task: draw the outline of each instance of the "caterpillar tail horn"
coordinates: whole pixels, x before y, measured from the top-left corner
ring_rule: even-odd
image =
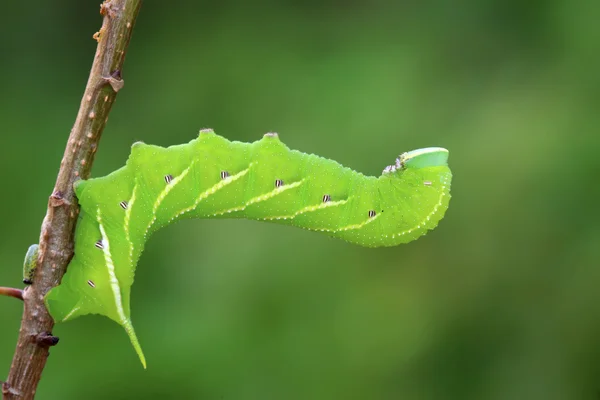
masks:
[[[128,335],[133,346],[145,370],[147,366],[146,360],[134,329],[132,323],[130,319],[126,319],[122,324],[123,327]]]

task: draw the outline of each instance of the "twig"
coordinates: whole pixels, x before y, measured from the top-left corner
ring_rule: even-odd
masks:
[[[24,311],[18,341],[7,381],[2,384],[3,400],[26,400],[33,399],[49,353],[49,345],[57,343],[57,338],[50,340],[54,323],[44,306],[44,297],[49,290],[59,284],[73,253],[73,236],[78,208],[77,200],[74,196],[73,184],[76,180],[88,178],[100,138],[118,90],[123,86],[121,71],[132,32],[142,0],[106,0],[101,6],[100,12],[104,16],[101,30],[94,36],[98,44],[88,81],[74,125],[71,131],[54,188],[49,199],[47,213],[41,227],[39,255],[35,276],[24,300]]]
[[[4,296],[8,296],[23,300],[23,290],[14,288],[4,287],[0,287],[0,295]]]

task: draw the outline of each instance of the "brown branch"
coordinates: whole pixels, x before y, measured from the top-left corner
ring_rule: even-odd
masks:
[[[23,290],[14,288],[4,287],[0,287],[0,295],[12,297],[22,300],[23,300]]]
[[[104,17],[101,29],[93,37],[99,42],[87,84],[74,125],[71,131],[54,188],[48,202],[48,209],[41,228],[38,264],[32,284],[25,293],[24,310],[18,341],[8,378],[2,387],[3,400],[26,400],[33,399],[49,353],[49,347],[59,340],[51,335],[54,323],[44,304],[44,297],[49,290],[59,284],[73,253],[73,236],[78,208],[77,200],[74,195],[73,184],[76,180],[88,178],[100,138],[117,93],[122,86],[121,71],[132,32],[141,4],[141,0],[106,0],[100,7],[100,12]]]

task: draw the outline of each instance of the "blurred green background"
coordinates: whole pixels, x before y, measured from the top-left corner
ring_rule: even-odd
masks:
[[[159,232],[148,243],[133,286],[132,317],[149,365],[144,372],[122,329],[107,319],[90,315],[54,328],[62,343],[53,350],[38,391],[40,399],[594,399],[600,398],[600,231],[598,224],[600,125],[600,3],[592,1],[351,1],[160,2],[147,0],[142,8],[124,68],[125,89],[119,93],[97,155],[92,175],[101,176],[123,165],[134,141],[166,145],[188,142],[205,126],[232,140],[253,141],[274,130],[289,147],[331,158],[364,173],[378,175],[400,152],[427,146],[448,147],[454,177],[450,209],[438,228],[414,243],[393,248],[366,249],[300,229],[249,221],[186,221]],[[43,1],[3,2],[0,29],[0,130],[0,162],[3,180],[0,213],[0,285],[21,287],[21,264],[28,245],[37,242],[46,205],[86,82],[96,44],[91,35],[100,27],[99,1]],[[0,378],[7,376],[20,324],[21,303],[0,297]]]

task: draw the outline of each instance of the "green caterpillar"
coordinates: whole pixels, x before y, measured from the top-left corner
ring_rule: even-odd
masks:
[[[288,149],[273,132],[253,143],[231,142],[209,130],[202,130],[198,138],[187,144],[164,148],[138,142],[133,145],[131,154],[124,167],[104,177],[77,182],[75,189],[81,208],[75,236],[75,253],[61,284],[49,292],[45,300],[51,315],[58,322],[93,313],[109,317],[124,327],[144,366],[145,360],[130,320],[130,289],[133,283],[135,269],[147,239],[155,231],[175,221],[185,218],[246,218],[281,223],[321,232],[367,247],[392,246],[416,239],[435,227],[446,211],[450,197],[451,172],[447,165],[448,150],[440,148],[422,149],[403,154],[377,178],[362,175],[331,160]]]
[[[23,283],[29,285],[33,283],[33,276],[35,272],[37,265],[38,254],[39,246],[38,244],[34,244],[29,247],[24,260],[23,269]]]

